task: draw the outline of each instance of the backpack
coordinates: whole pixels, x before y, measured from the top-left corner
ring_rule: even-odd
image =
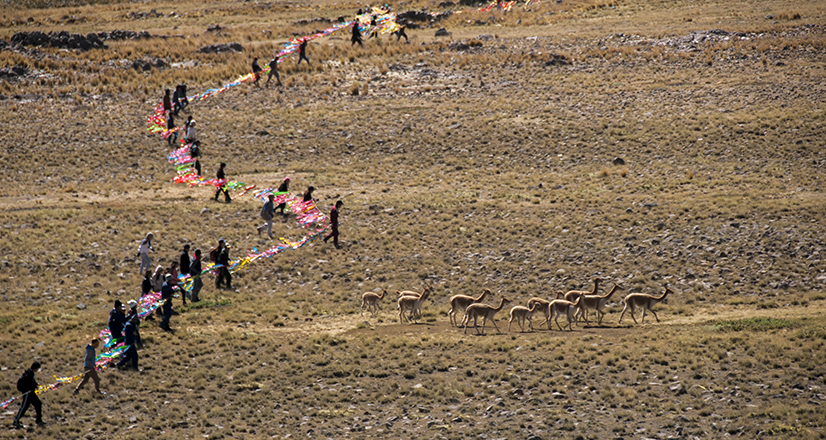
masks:
[[[23,392],[27,391],[27,387],[30,381],[28,378],[28,369],[27,371],[23,373],[17,382],[17,390],[21,392]]]
[[[217,262],[219,253],[217,247],[211,250],[209,254],[210,261],[214,263]]]

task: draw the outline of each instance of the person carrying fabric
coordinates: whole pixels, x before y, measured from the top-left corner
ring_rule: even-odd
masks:
[[[222,267],[218,269],[219,272],[216,278],[215,286],[217,289],[221,288],[222,282],[226,282],[226,288],[232,291],[232,278],[230,270],[229,245],[225,245],[222,250],[218,258],[217,263],[221,265]]]
[[[225,184],[219,187],[218,187],[215,193],[214,200],[217,201],[219,196],[222,191],[225,198],[226,203],[230,203],[231,201],[228,191],[225,187]],[[226,163],[221,163],[216,173],[216,177],[218,180],[222,180],[226,179],[226,175],[224,170],[226,166]]]
[[[88,343],[85,349],[85,354],[83,362],[84,374],[82,380],[73,391],[74,396],[78,394],[80,389],[91,379],[93,380],[96,394],[104,394],[100,389],[100,379],[96,369],[95,361],[96,357],[96,350],[100,344],[100,340],[97,338],[93,338],[89,344]]]
[[[128,322],[124,329],[125,339],[124,344],[128,347],[121,359],[116,365],[119,370],[123,369],[127,366],[127,362],[131,361],[131,365],[134,370],[139,371],[138,364],[139,357],[136,345],[137,339],[137,330],[135,326],[132,322]]]
[[[259,236],[263,230],[266,229],[268,237],[271,239],[273,238],[272,233],[272,224],[274,212],[274,195],[269,193],[268,197],[268,201],[264,203],[261,212],[261,216],[266,222],[256,228]]]
[[[260,78],[260,74],[262,70],[258,64],[258,57],[254,57],[252,63],[252,69],[254,77],[253,83],[260,87],[258,84],[257,84]]]
[[[351,46],[353,46],[357,43],[361,46],[363,46],[363,41],[361,32],[359,28],[359,23],[356,19],[353,23],[352,35],[351,40]]]
[[[308,41],[308,40],[305,39],[300,43],[298,51],[299,51],[299,59],[297,65],[299,65],[302,60],[306,61],[308,65],[310,64],[310,60],[308,58],[306,54],[306,49]]]
[[[163,319],[160,325],[161,328],[167,331],[172,331],[169,325],[172,314],[172,301],[174,293],[174,282],[170,274],[166,274],[164,283],[161,289],[161,300],[163,303],[162,307],[163,313]]]
[[[275,76],[277,80],[277,86],[282,86],[282,82],[281,82],[279,73],[278,72],[278,58],[277,54],[269,63],[270,70],[268,74],[268,78],[266,84],[268,88],[268,86],[270,81],[273,76]]]
[[[280,184],[276,192],[279,193],[285,193],[289,191],[289,187],[290,179],[289,177],[285,177],[284,181]],[[285,210],[287,205],[285,200],[274,208],[274,212],[280,209],[282,215],[286,215]]]
[[[123,307],[120,300],[115,300],[113,309],[110,312],[108,324],[111,334],[112,340],[115,342],[123,338],[123,327],[126,322],[126,318],[123,312]]]
[[[199,302],[199,293],[203,286],[203,282],[201,276],[202,269],[201,262],[201,252],[199,248],[194,251],[194,257],[190,264],[189,270],[192,277],[191,302]]]
[[[42,367],[38,361],[34,361],[29,369],[27,369],[19,379],[17,385],[18,391],[23,392],[21,407],[13,422],[12,426],[16,428],[22,428],[24,427],[20,421],[25,414],[29,406],[34,406],[36,413],[36,424],[40,426],[46,425],[42,418],[42,404],[36,393],[38,386],[35,377],[35,373]]]

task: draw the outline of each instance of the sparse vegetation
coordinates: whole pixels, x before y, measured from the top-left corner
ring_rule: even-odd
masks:
[[[410,45],[386,36],[352,48],[345,33],[309,44],[310,67],[288,58],[280,67],[283,88],[236,88],[189,108],[201,127],[204,175],[226,160],[230,177],[268,187],[290,175],[294,193],[314,184],[321,207],[343,197],[342,252],[320,242],[249,266],[232,280],[238,291],[216,291],[208,280],[198,305],[175,300],[174,335],[161,332],[151,320],[142,325],[141,373],[110,370],[102,374],[105,399],[58,389],[43,396],[47,426],[36,433],[41,438],[120,437],[220,438],[323,437],[565,438],[823,437],[822,390],[826,374],[824,278],[823,85],[826,10],[820,1],[775,4],[616,0],[566,0],[501,11],[461,14],[408,30]],[[0,271],[0,396],[11,396],[22,367],[36,358],[45,364],[39,380],[78,372],[85,340],[103,328],[112,302],[137,297],[140,284],[135,255],[139,239],[149,231],[156,233],[154,263],[168,266],[186,242],[207,251],[219,237],[230,241],[234,256],[272,245],[255,234],[260,204],[245,196],[227,205],[210,202],[210,191],[174,186],[165,143],[144,131],[144,121],[167,88],[183,81],[196,94],[245,74],[254,55],[268,60],[287,38],[327,26],[299,19],[350,17],[358,6],[322,1],[311,5],[255,2],[165,3],[89,2],[32,0],[5,7],[0,15],[0,39],[31,30],[81,33],[142,28],[163,38],[107,42],[109,49],[82,51],[27,47],[0,50],[0,68],[24,67],[26,74],[1,78]],[[590,288],[595,276],[622,282],[628,291],[659,295],[666,284],[675,291],[646,325],[619,327],[620,294],[605,305],[605,321],[563,332],[536,324],[532,333],[466,335],[449,323],[450,297],[492,291],[483,303],[524,305],[531,297]],[[394,292],[434,286],[416,324],[398,324]],[[377,316],[359,314],[363,292],[385,287],[391,297]],[[235,41],[245,47],[241,53],[202,54],[199,47]],[[292,239],[303,232],[290,220],[275,223],[275,234]],[[131,63],[142,58],[161,60],[169,66],[139,72]],[[404,10],[442,9],[414,0]],[[28,436],[28,432],[0,430],[0,439]],[[435,38],[439,26],[452,36]]]

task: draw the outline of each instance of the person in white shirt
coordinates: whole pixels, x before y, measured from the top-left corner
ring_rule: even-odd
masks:
[[[186,137],[186,142],[188,143],[192,143],[196,141],[197,139],[196,129],[195,128],[196,123],[193,119],[193,121],[191,121],[187,130]]]
[[[149,232],[146,236],[141,242],[139,248],[139,255],[141,260],[140,269],[139,273],[143,274],[147,270],[151,270],[152,261],[148,254],[149,252],[154,250],[151,245],[151,241],[154,237],[153,233]]]

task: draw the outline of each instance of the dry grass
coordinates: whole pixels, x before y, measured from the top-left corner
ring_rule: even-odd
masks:
[[[191,108],[202,132],[205,174],[226,160],[230,177],[268,187],[291,175],[295,193],[313,184],[321,207],[343,197],[342,252],[320,242],[255,265],[237,275],[237,292],[216,291],[207,282],[202,303],[173,318],[174,336],[144,325],[143,373],[105,372],[106,399],[75,398],[65,389],[44,395],[48,426],[39,436],[262,438],[304,435],[315,437],[557,437],[561,438],[670,437],[821,438],[824,365],[823,196],[823,7],[814,2],[773,3],[591,2],[544,2],[529,11],[458,15],[425,29],[409,29],[410,45],[385,38],[352,48],[347,35],[310,43],[311,66],[283,63],[281,89],[242,86]],[[31,29],[81,31],[131,29],[184,37],[110,43],[110,49],[82,53],[45,49],[29,52],[0,51],[0,63],[33,69],[24,79],[0,81],[1,162],[0,187],[0,332],[1,396],[11,395],[20,367],[36,356],[46,364],[40,380],[78,370],[84,340],[102,328],[112,300],[133,298],[139,286],[135,253],[141,235],[154,230],[157,263],[168,264],[186,242],[206,250],[221,236],[234,245],[234,254],[271,245],[255,234],[259,205],[245,196],[228,205],[209,202],[209,191],[172,186],[165,144],[144,132],[143,120],[160,99],[163,88],[186,80],[193,94],[233,79],[247,70],[252,56],[267,58],[291,33],[313,31],[295,20],[351,14],[356,7],[325,1],[311,6],[251,3],[153,3],[163,17],[133,21],[126,14],[150,10],[148,3],[120,3],[2,11],[0,36]],[[666,282],[678,293],[655,308],[663,324],[618,325],[619,297],[609,304],[603,327],[468,337],[448,324],[449,296],[492,290],[491,305],[504,296],[523,306],[530,297],[586,287],[595,275],[622,282],[632,291],[659,294]],[[390,300],[376,319],[360,317],[360,293],[376,288],[417,290],[427,283],[437,288],[418,325],[399,325]],[[697,30],[743,31],[747,37],[696,42],[693,48],[670,43]],[[143,55],[198,65],[139,73],[127,65]],[[197,55],[199,46],[236,41],[248,48],[241,54]],[[295,238],[303,233],[291,221],[275,223],[276,235]],[[564,55],[572,65],[549,65],[550,54]],[[444,25],[454,34],[449,40],[432,37]],[[203,31],[217,22],[225,29],[220,36]],[[1,438],[21,437],[20,431],[2,431]],[[188,10],[186,19],[167,15]],[[471,48],[455,51],[458,40]]]

